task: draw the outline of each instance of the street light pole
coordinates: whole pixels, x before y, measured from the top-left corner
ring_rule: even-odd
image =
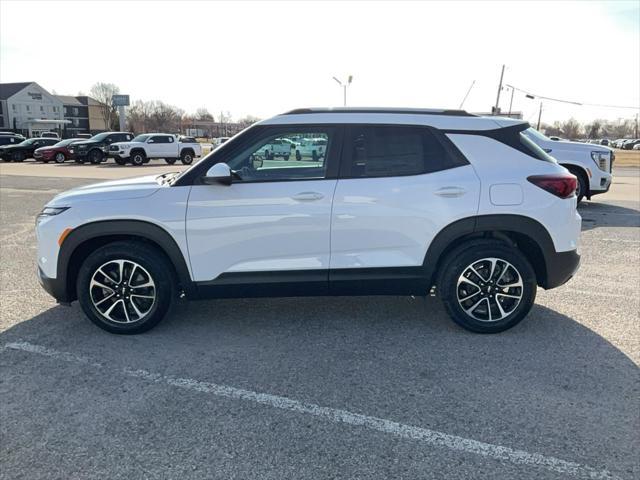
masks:
[[[494,115],[498,115],[499,113],[499,104],[500,96],[502,88],[503,79],[505,67],[504,63],[501,72],[500,81],[498,90],[497,95],[496,104],[494,108]]]
[[[541,101],[540,103],[538,119],[537,126],[536,130],[540,131],[541,120],[541,116],[543,108],[543,102]]]
[[[352,83],[353,77],[354,76],[350,75],[349,76],[346,82],[344,83],[334,76],[333,78],[343,89],[343,106],[345,106],[346,108],[347,102],[347,87]]]

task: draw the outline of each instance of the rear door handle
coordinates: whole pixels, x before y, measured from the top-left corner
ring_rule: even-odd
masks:
[[[463,196],[466,192],[465,188],[457,187],[443,187],[434,192],[435,194],[442,197],[449,198],[459,197]]]
[[[301,192],[293,196],[293,199],[299,201],[313,201],[322,199],[325,196],[321,193],[317,192]]]

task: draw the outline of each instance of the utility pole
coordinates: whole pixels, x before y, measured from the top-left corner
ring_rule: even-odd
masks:
[[[353,79],[353,75],[349,75],[347,81],[344,82],[344,83],[334,76],[333,78],[343,89],[343,106],[345,106],[346,108],[347,102],[347,88],[351,83]]]
[[[503,79],[505,67],[505,65],[503,64],[501,72],[499,87],[498,89],[496,102],[493,114],[498,116],[499,112],[499,104],[500,96],[502,88]]]
[[[514,90],[515,90],[513,86],[510,86],[511,90],[511,95],[509,107],[509,111],[508,113],[510,117],[512,110],[513,97],[514,95]]]
[[[640,138],[638,132],[639,132],[638,127],[638,123],[639,117],[638,119],[638,114],[636,114],[635,123],[635,139]]]
[[[541,117],[543,106],[543,102],[541,101],[540,103],[538,119],[537,126],[536,130],[540,130],[541,121]]]

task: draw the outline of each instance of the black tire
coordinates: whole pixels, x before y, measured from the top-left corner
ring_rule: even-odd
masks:
[[[578,180],[576,193],[578,205],[582,201],[588,191],[588,180],[586,174],[582,171],[578,169],[574,168],[569,168],[569,170],[572,174],[576,176]]]
[[[145,332],[157,325],[164,317],[171,306],[174,294],[175,279],[172,267],[161,252],[152,247],[134,241],[119,241],[100,247],[87,257],[80,268],[76,283],[77,297],[84,312],[93,323],[109,332],[119,334],[136,334]],[[129,296],[131,291],[144,292],[149,296],[154,295],[154,300],[142,299],[136,300],[137,307],[144,315],[138,319],[134,319],[137,315],[131,304],[134,300]],[[154,287],[139,287],[127,291],[126,279],[141,278],[143,283],[148,281],[147,276],[153,281]],[[108,269],[114,260],[125,260],[122,278],[116,277],[117,270]],[[94,274],[100,282],[114,288],[105,289],[91,285]],[[119,292],[120,297],[114,301],[109,300],[114,296],[103,295],[110,290]],[[97,271],[102,268],[112,275],[109,280]],[[96,306],[102,300],[106,301],[105,309],[101,312]],[[113,307],[110,313],[111,320],[102,313]],[[131,268],[133,261],[139,266],[135,273]],[[131,323],[123,323],[126,318],[132,319]],[[116,280],[120,280],[120,287],[116,287]],[[122,318],[123,322],[119,321],[118,316]]]
[[[296,160],[299,161],[300,161],[302,157],[300,151],[298,150],[296,150],[295,155]]]
[[[527,258],[515,247],[496,240],[476,240],[464,244],[450,252],[441,265],[437,285],[439,294],[450,317],[461,327],[476,333],[498,333],[511,328],[521,321],[531,309],[536,296],[537,284],[535,273]],[[481,261],[488,258],[500,259],[496,262],[493,278],[489,276],[491,261]],[[519,276],[522,287],[506,287],[515,283]],[[477,276],[469,271],[471,265],[482,276]],[[507,295],[520,296],[519,301]],[[468,281],[459,281],[464,276]],[[505,312],[504,317],[499,310]],[[498,320],[492,319],[500,316]],[[504,278],[510,283],[505,283]]]
[[[184,150],[186,151],[181,152],[180,158],[182,163],[185,165],[189,165],[193,163],[193,152],[189,150]]]
[[[46,164],[50,163],[49,162],[49,160],[47,160],[43,159],[42,162]]]
[[[283,156],[284,161],[288,161],[290,157],[290,155],[288,154]]]
[[[54,157],[55,163],[56,163],[60,164],[65,162],[66,160],[66,155],[62,152],[57,152]]]
[[[314,151],[312,151],[312,160],[315,162],[319,161],[319,158],[317,153],[314,149]]]
[[[100,150],[94,149],[89,152],[88,157],[89,160],[91,164],[99,164],[102,162],[103,158],[103,154]]]
[[[115,157],[114,159],[115,163],[122,166],[126,165],[127,161],[127,159],[119,157]]]
[[[137,150],[139,151],[134,151],[130,156],[130,162],[135,166],[141,166],[145,163],[146,157],[145,153],[143,151]]]
[[[177,159],[175,158],[165,158],[165,162],[170,165],[171,165],[175,164]]]
[[[12,160],[15,162],[23,162],[25,158],[25,154],[23,152],[19,151],[15,152],[13,152],[12,156]]]

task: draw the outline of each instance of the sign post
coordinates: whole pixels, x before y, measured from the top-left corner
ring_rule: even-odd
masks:
[[[125,112],[125,107],[130,105],[130,100],[129,95],[123,95],[120,94],[116,95],[112,95],[112,105],[118,108],[119,120],[119,131],[125,131],[126,126],[125,117],[126,119]]]

